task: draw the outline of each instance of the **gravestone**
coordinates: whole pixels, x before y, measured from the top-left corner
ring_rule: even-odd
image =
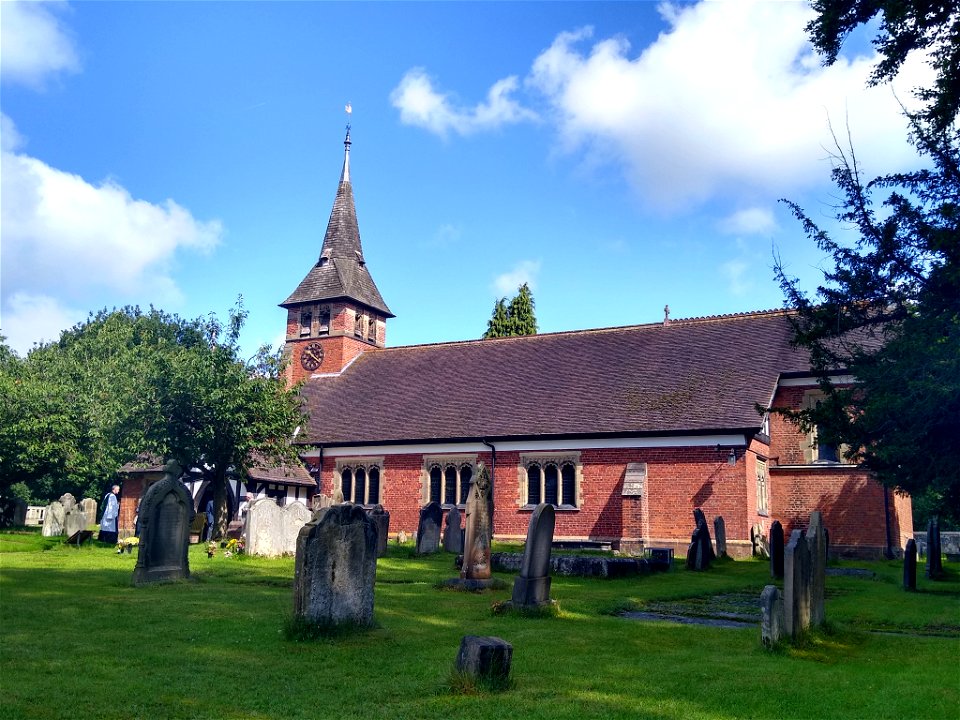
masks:
[[[302,502],[293,502],[283,508],[279,507],[273,498],[263,497],[251,502],[248,507],[246,525],[244,530],[245,550],[247,554],[271,557],[277,557],[286,554],[293,555],[296,551],[297,539],[301,528],[311,520],[311,513]]]
[[[755,523],[751,528],[750,533],[750,538],[752,546],[752,555],[756,557],[769,557],[769,546],[762,527],[759,523]]]
[[[780,579],[784,577],[784,531],[780,521],[775,521],[771,524],[769,545],[771,577]]]
[[[45,510],[42,532],[42,536],[47,537],[59,536],[64,534],[65,524],[65,512],[62,504],[58,501],[53,501]]]
[[[439,549],[440,531],[443,518],[443,512],[439,503],[432,501],[422,508],[420,516],[416,538],[416,554],[420,555],[436,553]]]
[[[713,549],[709,531],[704,514],[699,507],[693,511],[696,527],[691,537],[691,542],[688,548],[686,560],[686,567],[691,570],[708,570],[714,557]]]
[[[70,493],[64,493],[59,499],[59,501],[63,507],[65,515],[67,513],[77,505],[77,502],[74,495]]]
[[[763,644],[768,647],[773,647],[782,640],[784,633],[784,606],[783,597],[776,585],[767,585],[762,592],[760,600],[761,608],[761,639]]]
[[[810,556],[810,626],[817,627],[823,625],[825,618],[825,582],[827,558],[827,544],[826,535],[822,520],[822,515],[818,510],[811,513],[809,526],[805,536]]]
[[[71,537],[76,533],[86,530],[88,523],[88,518],[82,507],[78,505],[74,505],[70,510],[65,513],[64,529],[64,533],[67,537]]]
[[[407,542],[408,538],[406,533],[404,530],[400,530],[397,535],[396,539],[398,544],[403,544]]]
[[[459,510],[455,505],[448,513],[446,519],[443,536],[443,546],[445,551],[457,554],[463,553],[464,539]]]
[[[514,582],[512,602],[515,607],[534,607],[550,603],[550,568],[551,550],[555,525],[555,510],[552,504],[542,503],[534,509],[530,519],[519,577]]]
[[[26,502],[21,499],[17,499],[14,504],[11,519],[11,524],[18,527],[25,526],[28,506]]]
[[[917,550],[915,540],[911,538],[907,542],[904,555],[903,574],[903,589],[916,591],[917,587],[916,583],[917,561]]]
[[[297,541],[293,599],[295,616],[313,624],[322,626],[349,625],[369,625],[373,622],[374,594],[378,538],[375,524],[361,507],[347,502],[320,510],[315,518],[301,529]]]
[[[498,637],[463,636],[455,663],[457,671],[474,679],[486,681],[496,686],[502,687],[508,684],[511,667],[512,657],[512,645]]]
[[[387,554],[387,550],[389,530],[390,513],[384,509],[382,505],[378,504],[369,512],[369,516],[377,528],[378,533],[377,552],[377,557],[382,557]]]
[[[96,520],[98,507],[97,501],[91,498],[85,498],[79,503],[87,517],[87,525],[92,525],[96,524]]]
[[[188,551],[190,535],[190,524],[194,517],[193,498],[184,484],[180,481],[181,467],[173,460],[166,462],[163,478],[149,488],[141,500],[139,513],[141,530],[137,561],[133,576],[133,585],[140,585],[163,581],[190,578]]]
[[[804,530],[797,529],[792,532],[784,554],[784,613],[786,633],[795,638],[808,628],[810,623],[810,578],[811,564],[809,547],[804,536]]]
[[[466,506],[465,535],[463,553],[464,557],[460,575],[461,579],[470,580],[486,580],[491,578],[492,509],[490,499],[490,477],[486,468],[482,463],[477,466],[477,473],[469,488]]]
[[[722,516],[716,516],[714,520],[714,524],[716,548],[716,557],[727,557],[727,551],[725,527],[725,522]]]
[[[927,532],[926,575],[929,579],[934,580],[940,579],[943,575],[941,537],[940,538],[939,520],[937,516],[934,516],[929,519]]]

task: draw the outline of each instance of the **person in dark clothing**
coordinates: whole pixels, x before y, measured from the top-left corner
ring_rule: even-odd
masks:
[[[203,533],[203,541],[207,541],[211,540],[213,535],[214,515],[214,502],[212,499],[207,502],[205,510],[206,521]]]

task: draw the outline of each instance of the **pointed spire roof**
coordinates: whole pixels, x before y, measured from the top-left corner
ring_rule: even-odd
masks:
[[[350,130],[349,125],[344,143],[345,151],[341,177],[318,260],[295,290],[280,306],[285,308],[302,303],[343,299],[351,300],[375,310],[388,318],[394,317],[381,296],[368,270],[364,259],[350,179]]]

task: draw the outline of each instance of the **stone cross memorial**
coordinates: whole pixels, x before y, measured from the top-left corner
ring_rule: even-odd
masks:
[[[903,589],[916,591],[917,587],[917,580],[916,576],[917,570],[917,550],[915,540],[911,538],[907,541],[904,555],[903,576]]]
[[[771,524],[769,545],[771,577],[779,579],[784,578],[784,531],[782,525],[779,521],[775,521]]]
[[[519,577],[514,582],[512,601],[514,607],[534,607],[551,603],[550,592],[551,579],[549,575],[552,542],[555,528],[555,510],[552,504],[542,503],[535,508],[530,519]]]
[[[370,518],[378,529],[377,557],[384,557],[387,553],[389,531],[390,513],[384,509],[382,505],[378,504],[368,513]]]
[[[422,508],[416,537],[416,554],[420,555],[436,553],[439,549],[441,526],[443,519],[443,512],[439,503],[432,501]]]
[[[477,466],[477,474],[469,489],[466,510],[465,535],[463,553],[463,563],[460,574],[461,579],[474,580],[485,580],[491,578],[491,562],[492,520],[490,497],[490,477],[486,468],[482,463]]]
[[[137,561],[133,576],[133,585],[142,585],[156,582],[190,578],[188,555],[190,526],[195,514],[191,494],[180,480],[181,470],[176,461],[170,461],[165,464],[163,478],[150,487],[141,500],[139,517],[141,530]]]
[[[457,507],[453,506],[447,514],[443,535],[443,547],[445,551],[457,554],[463,553],[463,529],[461,525],[460,513]]]
[[[59,536],[64,534],[65,524],[65,513],[63,505],[58,501],[53,501],[45,510],[42,532],[42,536],[47,537]]]
[[[297,617],[316,625],[325,626],[348,625],[366,626],[373,622],[374,598],[378,538],[376,525],[362,508],[353,504],[348,503],[325,508],[319,511],[314,519],[301,529],[297,542],[294,583],[294,612]]]

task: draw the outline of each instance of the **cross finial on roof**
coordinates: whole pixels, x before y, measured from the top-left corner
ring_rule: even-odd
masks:
[[[341,182],[350,182],[349,167],[349,154],[351,143],[350,135],[351,127],[349,120],[352,114],[352,105],[349,101],[345,106],[345,111],[348,117],[348,121],[346,127],[346,134],[344,142],[345,150],[345,154],[343,168],[341,178]]]
[[[669,305],[665,305],[664,310],[664,317],[663,324],[666,325],[670,323],[670,310]]]

